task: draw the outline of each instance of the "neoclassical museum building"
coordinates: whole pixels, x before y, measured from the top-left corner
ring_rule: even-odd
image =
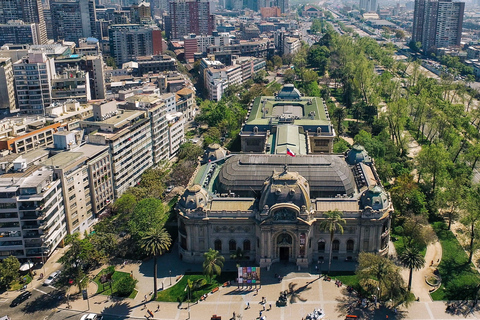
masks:
[[[343,233],[336,233],[332,245],[334,261],[354,261],[361,251],[387,254],[390,235],[390,226],[393,209],[389,194],[385,191],[375,170],[374,163],[362,146],[356,145],[345,154],[333,154],[333,140],[335,136],[324,102],[319,97],[304,97],[291,85],[286,85],[275,97],[257,97],[249,107],[249,111],[241,132],[241,152],[235,154],[227,152],[218,145],[210,145],[190,182],[178,203],[179,245],[181,259],[190,262],[203,262],[203,253],[212,248],[219,251],[227,259],[240,248],[247,259],[262,267],[268,267],[277,261],[290,261],[303,268],[329,258],[330,234],[320,229],[320,224],[329,210],[340,210],[346,222]]]

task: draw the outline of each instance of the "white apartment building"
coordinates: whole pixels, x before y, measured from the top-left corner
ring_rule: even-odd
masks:
[[[209,99],[217,101],[221,100],[224,91],[231,85],[241,84],[251,78],[254,74],[260,70],[265,69],[266,63],[264,59],[262,58],[243,57],[234,61],[233,66],[224,66],[220,68],[216,65],[212,67],[207,68],[204,73],[205,77],[205,85],[208,92]]]
[[[168,159],[169,155],[168,127],[166,116],[166,105],[163,103],[161,98],[156,94],[150,94],[146,95],[135,95],[127,98],[127,108],[130,109],[142,110],[147,111],[151,123],[152,153],[154,163],[157,164],[161,161]]]
[[[294,54],[300,50],[302,44],[301,43],[300,39],[291,37],[286,37],[284,42],[283,45],[284,45],[283,50],[284,54]]]
[[[18,107],[22,113],[35,114],[43,114],[44,108],[50,105],[52,101],[52,94],[51,81],[54,77],[55,73],[54,59],[46,57],[45,52],[37,53],[29,52],[27,56],[20,60],[14,63],[13,68]]]
[[[54,135],[55,144],[55,148],[61,150],[68,150],[63,152],[59,153],[45,161],[44,165],[51,166],[58,178],[61,179],[67,226],[67,229],[70,234],[77,232],[81,235],[91,232],[96,216],[113,198],[113,184],[110,157],[107,146],[99,145],[85,144],[79,147],[76,144],[75,132],[61,131]]]
[[[28,259],[34,261],[46,260],[53,251],[59,244],[67,233],[61,184],[60,180],[56,179],[53,170],[40,166],[32,166],[27,169],[25,165],[20,165],[18,172],[0,175],[0,259],[12,255],[24,261]]]
[[[160,94],[160,98],[165,105],[167,114],[170,113],[172,113],[176,111],[176,103],[175,94],[173,93],[166,93],[161,95]]]
[[[169,147],[169,158],[173,158],[178,151],[181,144],[183,143],[185,135],[184,128],[185,120],[183,116],[183,113],[179,112],[171,113],[166,115],[168,125]]]
[[[151,127],[151,123],[145,111],[137,111],[117,109],[117,101],[113,101],[100,105],[94,105],[93,111],[94,117],[90,120],[79,122],[80,128],[85,129],[85,133],[88,134],[87,141],[93,144],[104,145],[108,145],[111,159],[113,176],[114,192],[115,199],[119,197],[130,187],[140,181],[141,175],[144,171],[153,165]]]

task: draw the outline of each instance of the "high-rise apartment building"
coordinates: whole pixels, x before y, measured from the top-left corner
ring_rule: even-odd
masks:
[[[4,174],[0,178],[0,259],[12,255],[20,259],[30,259],[34,261],[46,260],[61,241],[67,233],[61,183],[54,175],[53,170],[40,166],[34,166],[27,168],[25,160],[13,164],[16,172]]]
[[[177,0],[169,3],[169,14],[166,20],[166,31],[170,38],[171,39],[183,39],[183,37],[191,33],[198,34],[204,34],[211,35],[214,28],[214,16],[210,14],[210,2],[208,1],[197,0],[193,1]]]
[[[12,59],[9,57],[0,57],[0,112],[7,111],[7,113],[16,109],[15,93],[14,84],[14,78],[13,74]]]
[[[88,141],[93,144],[109,146],[112,167],[113,185],[113,190],[115,198],[120,197],[128,188],[137,184],[140,180],[142,173],[153,165],[151,129],[151,122],[146,112],[142,111],[121,110],[117,109],[117,101],[112,101],[101,105],[94,105],[93,110],[94,114],[93,118],[87,121],[80,121],[80,126],[88,136]]]
[[[41,0],[0,0],[0,23],[5,24],[11,20],[21,20],[28,24],[34,23],[36,24],[38,36],[41,44],[47,43],[47,34],[45,22],[43,13],[43,9]]]
[[[162,53],[161,30],[157,30],[137,24],[123,24],[121,25],[111,25],[109,29],[110,55],[115,58],[117,65],[120,66],[124,63],[131,61],[135,61],[137,57],[155,55]]]
[[[0,47],[7,43],[14,44],[40,44],[40,40],[38,32],[38,25],[34,23],[26,23],[20,20],[11,20],[6,24],[0,24]]]
[[[423,0],[415,0],[414,18],[412,36],[412,40],[421,43],[423,52],[428,52],[436,48],[455,46],[460,46],[465,2],[453,2],[450,0],[435,1]]]
[[[54,58],[47,58],[44,52],[29,52],[27,56],[13,64],[15,87],[18,107],[22,113],[33,114],[44,114],[44,108],[50,105],[52,101],[52,92],[51,81],[54,77],[55,73]]]
[[[56,0],[50,2],[50,8],[52,20],[52,28],[54,39],[59,40],[61,39],[78,43],[78,39],[82,38],[95,36],[96,26],[95,0]]]
[[[376,12],[378,7],[377,0],[360,0],[359,5],[359,7],[367,12]]]

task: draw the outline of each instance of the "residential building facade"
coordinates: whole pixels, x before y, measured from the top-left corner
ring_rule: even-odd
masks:
[[[32,166],[26,169],[26,165],[18,168],[17,172],[4,174],[0,178],[0,259],[12,255],[23,261],[29,260],[36,261],[46,260],[62,241],[67,232],[61,184],[60,180],[56,179],[53,170],[40,166]]]

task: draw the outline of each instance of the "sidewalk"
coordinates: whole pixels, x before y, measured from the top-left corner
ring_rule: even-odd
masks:
[[[41,286],[48,275],[58,270],[62,267],[60,263],[57,262],[59,258],[63,255],[67,248],[60,248],[60,247],[55,250],[46,262],[45,265],[38,269],[35,269],[36,274],[33,278],[32,282],[27,285],[27,289],[37,288],[37,287]],[[19,291],[6,291],[0,295],[0,299],[6,299],[10,296],[17,296]],[[43,273],[44,275],[43,279],[40,279],[40,274]]]

